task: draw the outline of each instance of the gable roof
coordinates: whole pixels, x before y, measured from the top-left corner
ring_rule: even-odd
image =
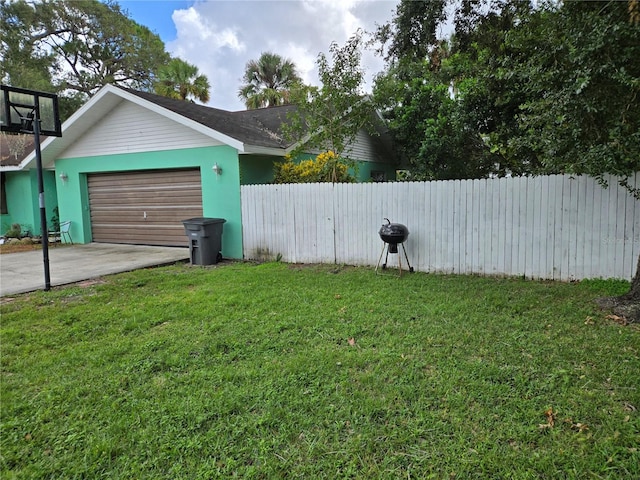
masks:
[[[176,100],[150,93],[137,91],[106,84],[62,125],[62,137],[49,137],[41,143],[42,163],[44,168],[53,168],[54,160],[105,116],[122,102],[129,101],[197,131],[215,140],[235,148],[242,154],[250,153],[283,156],[293,147],[293,143],[286,141],[280,127],[287,121],[287,114],[297,108],[291,105],[244,111],[231,112],[180,100]],[[5,167],[4,161],[0,166],[0,170],[17,170],[31,167],[35,162],[35,153],[32,149],[17,166]]]
[[[186,101],[173,99],[146,92],[122,89],[130,93],[189,119],[197,122],[211,129],[222,133],[247,145],[284,149],[290,147],[292,142],[286,142],[281,129],[282,124],[287,122],[287,115],[297,109],[292,105],[280,106],[251,110],[231,112],[201,105]]]

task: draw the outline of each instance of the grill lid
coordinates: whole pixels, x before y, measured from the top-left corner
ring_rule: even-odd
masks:
[[[394,244],[403,243],[407,238],[409,234],[409,230],[405,225],[397,223],[391,223],[386,217],[387,224],[382,225],[379,231],[379,235],[381,239],[385,242],[390,244]]]

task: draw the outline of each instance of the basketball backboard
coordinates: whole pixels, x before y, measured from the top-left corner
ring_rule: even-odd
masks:
[[[38,118],[40,122],[40,135],[62,137],[58,106],[58,95],[3,85],[0,85],[0,131],[11,133],[34,133],[34,119]]]

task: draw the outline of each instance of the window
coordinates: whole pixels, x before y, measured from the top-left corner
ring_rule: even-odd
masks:
[[[386,176],[384,171],[376,171],[374,170],[370,172],[370,177],[373,182],[383,182],[386,180]]]

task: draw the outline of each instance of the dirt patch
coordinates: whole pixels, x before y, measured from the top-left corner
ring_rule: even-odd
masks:
[[[34,244],[15,244],[11,245],[7,244],[0,245],[0,254],[6,254],[26,252],[31,251],[42,250],[42,243],[36,243]],[[72,245],[57,243],[49,243],[49,249],[64,248]]]
[[[12,245],[6,244],[2,244],[4,245],[0,245],[0,254],[4,254],[17,253],[37,250],[41,250],[42,248],[41,244],[30,244],[32,245],[16,244]]]
[[[622,318],[627,323],[640,323],[640,303],[635,300],[627,298],[623,296],[624,297],[608,297],[600,298],[596,300],[597,305],[603,310],[612,314],[610,315]]]
[[[319,273],[326,273],[337,274],[350,269],[354,269],[357,267],[341,264],[320,264],[316,263],[304,264],[297,263],[293,264],[287,264],[288,269],[296,271],[305,270],[312,270]]]

